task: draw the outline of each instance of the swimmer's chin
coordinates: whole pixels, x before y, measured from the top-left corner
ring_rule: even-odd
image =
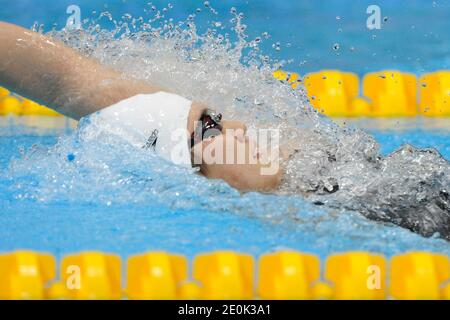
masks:
[[[201,166],[201,173],[208,178],[213,179],[220,179],[224,181],[232,187],[240,191],[245,192],[255,191],[260,192],[272,192],[280,186],[282,178],[282,174],[280,169],[276,170],[276,172],[272,174],[261,174],[262,165],[238,165],[240,169],[236,170],[235,165],[221,164],[223,165],[215,164],[213,165],[207,165]]]

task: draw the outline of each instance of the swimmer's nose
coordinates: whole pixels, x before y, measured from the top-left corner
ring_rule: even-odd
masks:
[[[247,126],[243,123],[239,121],[229,120],[224,120],[223,122],[222,120],[223,129],[226,130],[231,129],[236,131],[238,130],[243,131],[244,135],[245,134],[247,130]]]
[[[242,129],[237,129],[237,131],[236,129],[234,133],[235,135],[235,136],[239,142],[246,142],[247,139],[248,141],[248,139],[245,134],[245,131]]]

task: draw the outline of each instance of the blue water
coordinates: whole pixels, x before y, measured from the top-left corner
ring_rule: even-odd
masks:
[[[252,193],[242,196],[220,184],[227,206],[221,206],[220,191],[215,198],[203,197],[196,193],[192,199],[193,205],[175,209],[172,203],[166,204],[152,200],[126,203],[109,203],[102,200],[110,189],[99,190],[98,201],[86,190],[87,197],[79,196],[74,202],[68,191],[64,197],[42,201],[36,198],[24,199],[22,191],[61,186],[57,183],[39,186],[40,180],[32,176],[10,177],[12,160],[24,158],[22,151],[37,146],[45,151],[57,142],[58,136],[68,134],[66,129],[39,129],[12,125],[0,128],[0,252],[24,248],[51,252],[57,256],[83,250],[99,250],[117,253],[124,256],[149,250],[166,250],[192,256],[200,252],[222,249],[231,249],[256,255],[279,248],[291,248],[324,256],[338,251],[357,250],[377,251],[389,255],[410,250],[429,250],[450,254],[449,242],[439,239],[426,239],[399,227],[367,220],[355,212],[333,211],[310,205],[297,196],[285,197]],[[201,1],[172,1],[174,8],[166,15],[177,20],[184,19],[198,7],[204,9],[197,17],[197,24],[204,29],[213,21],[222,21],[226,27],[230,7],[234,6],[244,13],[249,36],[255,37],[266,31],[272,36],[261,45],[265,53],[280,60],[293,59],[288,69],[302,73],[327,68],[337,68],[361,73],[386,68],[392,68],[419,73],[449,67],[450,1],[377,1],[381,8],[383,17],[388,17],[381,30],[370,31],[365,27],[366,9],[372,1],[335,0],[331,1],[232,1],[209,1],[219,14],[208,13]],[[36,21],[45,24],[47,30],[63,27],[67,18],[66,9],[69,4],[79,4],[84,19],[107,9],[119,18],[123,14],[143,15],[143,7],[147,1],[105,0],[55,1],[33,0],[8,1],[0,0],[0,19],[30,27]],[[422,147],[434,147],[450,160],[450,131],[448,126],[438,130],[414,128],[401,131],[390,128],[369,130],[381,144],[383,153],[387,154],[406,142]],[[69,176],[58,165],[62,162],[49,157],[55,176]],[[159,8],[166,6],[167,1],[152,1]],[[280,52],[271,46],[280,41]],[[46,164],[34,163],[36,167],[42,166],[49,170]],[[333,50],[333,44],[339,44],[339,50]]]
[[[297,197],[285,197],[253,193],[224,199],[235,206],[235,211],[229,206],[223,208],[217,203],[210,203],[210,210],[205,210],[201,203],[218,200],[212,199],[193,198],[195,204],[187,209],[175,209],[170,205],[162,205],[151,200],[137,203],[108,204],[81,197],[76,201],[64,198],[43,201],[17,198],[22,193],[17,184],[40,183],[31,176],[8,178],[12,161],[23,157],[21,150],[30,148],[36,144],[45,150],[55,145],[58,136],[68,134],[67,129],[43,129],[14,125],[0,128],[0,204],[0,251],[9,251],[21,248],[48,251],[58,256],[83,250],[98,250],[117,253],[125,257],[131,254],[151,250],[165,250],[184,254],[190,257],[201,252],[222,249],[231,249],[256,255],[281,248],[288,248],[315,253],[323,257],[331,253],[350,250],[367,250],[385,253],[389,255],[410,250],[428,250],[450,254],[450,244],[442,239],[427,239],[399,227],[367,220],[355,212],[334,211],[312,206]],[[385,154],[407,142],[423,147],[436,147],[446,158],[450,160],[450,131],[443,129],[416,129],[396,130],[392,129],[370,129],[381,144]],[[64,174],[55,168],[55,175]],[[268,216],[267,211],[272,212],[273,217]],[[35,166],[46,166],[36,162]]]
[[[248,35],[252,38],[267,32],[271,35],[270,39],[261,43],[265,53],[281,60],[294,60],[289,66],[290,70],[303,73],[329,68],[353,71],[361,74],[382,69],[391,68],[418,73],[428,72],[438,69],[448,69],[450,64],[450,0],[413,0],[403,1],[381,0],[376,1],[366,0],[333,0],[313,1],[269,0],[247,1],[238,0],[220,1],[209,1],[218,14],[213,14],[203,5],[203,1],[173,1],[153,0],[154,5],[161,10],[170,2],[174,7],[164,15],[177,21],[185,19],[198,8],[203,9],[196,19],[201,30],[205,30],[213,21],[221,21],[225,29],[230,26],[227,22],[231,18],[229,12],[232,5],[245,14]],[[63,28],[67,19],[66,8],[72,4],[80,5],[83,19],[98,16],[100,12],[108,10],[118,21],[123,14],[129,13],[136,17],[145,16],[144,9],[149,1],[119,0],[61,0],[57,1],[43,0],[0,0],[0,19],[30,27],[36,21],[45,24],[45,30],[49,30],[55,25],[57,29]],[[366,26],[367,15],[366,10],[370,4],[380,5],[382,21],[382,30],[369,30]],[[276,51],[272,46],[280,41],[280,51]],[[332,49],[335,44],[339,44],[339,50]]]

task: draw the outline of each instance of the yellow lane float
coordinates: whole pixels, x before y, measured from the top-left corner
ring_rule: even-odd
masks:
[[[396,299],[449,299],[449,293],[448,282],[450,279],[450,261],[448,256],[423,252],[413,252],[395,256],[391,259],[390,274],[390,286],[391,296]],[[448,287],[441,288],[446,282]]]
[[[447,255],[424,252],[411,252],[394,256],[389,260],[380,254],[368,252],[349,252],[330,255],[325,261],[322,273],[319,258],[315,255],[293,251],[281,251],[262,255],[259,259],[257,270],[252,256],[231,251],[219,251],[197,255],[193,260],[191,274],[187,257],[164,252],[150,252],[132,256],[127,259],[126,281],[122,281],[121,259],[116,255],[97,252],[84,252],[63,257],[60,266],[60,277],[56,279],[56,262],[52,255],[29,251],[0,254],[0,299],[208,299],[365,299],[369,300],[384,299],[450,299],[450,261]]]
[[[123,296],[121,286],[121,281],[122,277],[121,270],[121,260],[119,256],[97,252],[83,252],[83,253],[67,256],[62,259],[60,270],[60,277],[61,281],[53,284],[49,289],[48,296],[53,299],[121,299]]]
[[[54,279],[56,274],[56,263],[54,257],[48,254],[38,253],[28,251],[17,251],[16,253],[0,254],[0,299],[42,299],[46,298],[46,287],[49,281]]]
[[[249,255],[236,253],[229,251],[220,251],[218,252],[203,254],[196,256],[193,263],[193,278],[200,283],[201,289],[201,298],[206,299],[252,299],[254,296],[253,288],[254,270],[254,263],[253,258]]]
[[[320,263],[319,258],[314,255],[297,253],[299,252],[280,252],[264,255],[260,258],[259,265],[259,282],[258,291],[260,299],[310,299],[314,298],[314,292],[313,283],[320,279]]]
[[[326,259],[326,266],[325,277],[332,285],[333,295],[331,296],[335,299],[363,299],[372,300],[385,299],[387,294],[386,291],[386,262],[384,256],[361,252],[351,252],[348,253],[332,255]]]
[[[329,116],[344,117],[354,114],[356,116],[357,114],[364,115],[365,111],[358,108],[355,112],[352,112],[352,101],[358,96],[359,90],[359,85],[358,78],[355,74],[333,70],[325,70],[319,72],[306,75],[304,79],[304,84],[312,105],[321,112]]]
[[[371,112],[374,117],[408,117],[417,115],[417,79],[415,75],[396,71],[381,71],[367,74],[363,80],[363,95],[371,100]]]
[[[419,110],[421,115],[429,117],[450,117],[450,71],[439,71],[437,72],[423,75],[420,79],[420,101]]]
[[[188,263],[185,257],[178,255],[173,255],[163,252],[153,252],[134,256],[129,258],[127,264],[127,296],[131,299],[176,299],[179,295],[192,298],[195,294],[188,291],[193,289],[189,287],[184,287],[180,295],[177,291],[182,282],[187,280],[188,276]]]

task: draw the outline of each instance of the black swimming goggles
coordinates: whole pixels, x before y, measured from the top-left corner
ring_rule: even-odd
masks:
[[[223,127],[221,123],[222,119],[222,114],[221,114],[207,108],[203,113],[199,120],[195,123],[195,129],[191,137],[191,148],[198,143],[206,139],[215,137],[221,134]]]

